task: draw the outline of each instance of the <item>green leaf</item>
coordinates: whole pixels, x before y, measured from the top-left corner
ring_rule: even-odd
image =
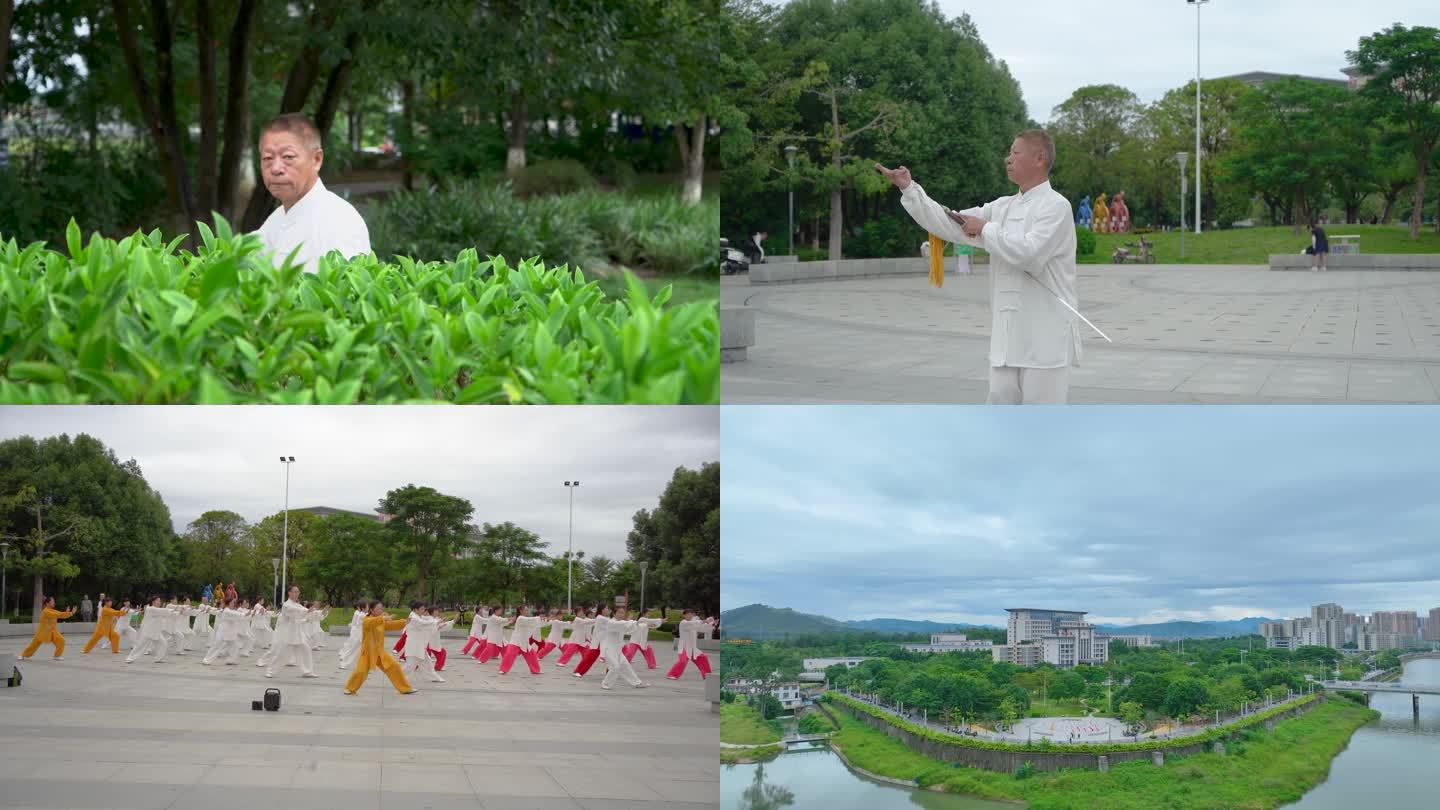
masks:
[[[66,375],[64,369],[50,363],[40,362],[19,362],[9,365],[8,375],[11,379],[58,383],[65,381]]]

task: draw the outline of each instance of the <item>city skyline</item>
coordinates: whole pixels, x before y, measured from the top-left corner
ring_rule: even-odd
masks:
[[[581,481],[574,494],[574,549],[620,561],[628,557],[625,542],[637,510],[655,508],[676,467],[696,468],[719,459],[718,408],[647,406],[466,409],[442,406],[405,410],[406,421],[390,406],[143,407],[17,406],[0,413],[0,441],[24,435],[37,437],[85,433],[100,439],[122,461],[136,459],[148,484],[163,496],[178,534],[205,510],[231,510],[251,523],[284,510],[285,474],[279,455],[295,456],[289,491],[290,510],[324,506],[372,514],[387,491],[410,484],[432,487],[445,494],[464,497],[474,505],[474,524],[513,522],[548,541],[547,555],[558,556],[567,550],[571,498],[564,480]]]
[[[1088,409],[982,410],[957,415],[942,408],[914,407],[902,419],[878,409],[849,405],[797,415],[780,408],[751,406],[722,414],[722,594],[725,610],[757,602],[840,619],[895,618],[1003,626],[1005,607],[1022,603],[1086,611],[1095,624],[1143,624],[1171,620],[1209,621],[1306,616],[1313,605],[1334,601],[1353,613],[1411,609],[1423,615],[1440,603],[1440,546],[1431,539],[1440,505],[1428,487],[1440,474],[1432,421],[1422,406],[1361,406],[1340,410],[1279,407],[1185,409],[1183,414],[1133,406],[1118,420]]]

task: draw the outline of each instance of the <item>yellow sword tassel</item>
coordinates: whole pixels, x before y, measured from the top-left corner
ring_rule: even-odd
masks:
[[[933,286],[942,287],[944,272],[943,264],[944,254],[944,241],[933,233],[929,233],[929,281]]]

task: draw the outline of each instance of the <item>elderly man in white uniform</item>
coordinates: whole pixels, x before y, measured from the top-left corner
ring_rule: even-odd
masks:
[[[282,606],[275,630],[274,640],[265,677],[273,678],[276,671],[287,664],[292,657],[297,662],[302,672],[302,677],[311,678],[319,677],[314,671],[311,649],[304,636],[304,625],[310,612],[299,600],[300,587],[293,585],[288,588],[288,599]]]
[[[1064,403],[1068,400],[1069,368],[1080,363],[1080,332],[1074,315],[1058,298],[1077,310],[1074,219],[1069,200],[1053,190],[1048,180],[1055,154],[1053,140],[1044,130],[1031,129],[1017,135],[1006,159],[1007,177],[1019,187],[1019,193],[955,213],[930,199],[904,166],[892,170],[877,164],[877,169],[902,191],[902,204],[916,222],[939,238],[986,249],[991,258],[992,334],[989,354],[990,374],[988,403]]]
[[[368,230],[362,217],[351,204],[325,188],[319,177],[323,154],[319,131],[306,116],[292,112],[271,120],[262,131],[259,146],[262,179],[267,189],[281,204],[263,223],[257,233],[277,264],[298,247],[297,262],[302,263],[306,272],[317,273],[319,259],[334,250],[347,258],[371,252]]]

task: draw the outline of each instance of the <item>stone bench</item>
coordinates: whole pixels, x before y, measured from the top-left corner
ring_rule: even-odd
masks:
[[[712,713],[719,713],[721,701],[721,679],[719,675],[719,665],[720,641],[712,638],[706,637],[697,639],[697,650],[706,653],[711,660],[713,669],[710,676],[706,680],[706,697]]]
[[[1326,260],[1326,268],[1333,270],[1440,271],[1440,254],[1344,254],[1338,255],[1331,253]],[[1312,266],[1314,257],[1304,254],[1272,254],[1269,258],[1269,269],[1273,271],[1290,270],[1308,271]]]
[[[751,284],[776,284],[866,278],[929,275],[929,259],[922,257],[898,258],[855,259],[836,261],[824,261],[753,265],[749,272]],[[946,275],[955,275],[955,257],[947,256],[945,263]],[[985,256],[969,256],[971,265],[986,263]]]
[[[755,345],[755,312],[747,307],[722,307],[720,311],[721,335],[721,362],[735,362],[745,360],[748,347]]]

